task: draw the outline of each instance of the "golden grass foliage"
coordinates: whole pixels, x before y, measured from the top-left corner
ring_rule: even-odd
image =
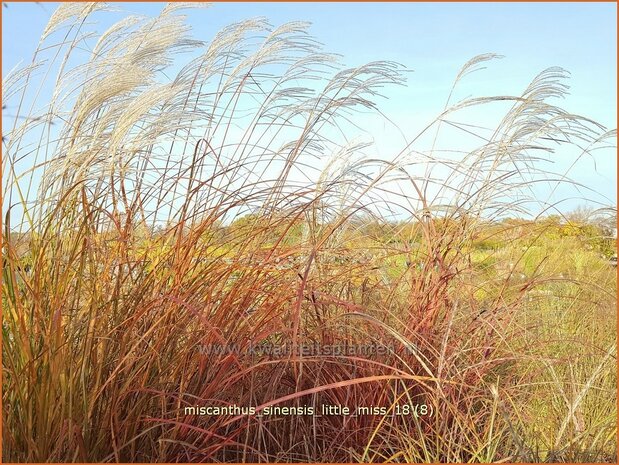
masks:
[[[347,70],[308,34],[305,22],[273,27],[261,18],[227,26],[208,44],[193,39],[181,11],[188,5],[170,4],[155,18],[128,16],[99,35],[89,30],[92,15],[105,14],[101,3],[61,4],[45,30],[31,64],[5,77],[2,97],[16,117],[3,136],[3,461],[60,461],[182,462],[197,461],[324,461],[461,462],[563,460],[616,460],[616,274],[598,254],[614,246],[593,225],[577,224],[565,235],[561,221],[502,221],[525,211],[532,200],[531,182],[568,179],[541,171],[542,160],[552,160],[556,146],[571,146],[586,156],[612,142],[616,133],[548,102],[566,92],[563,69],[545,69],[520,96],[475,97],[452,103],[402,150],[388,160],[362,156],[366,144],[348,141],[359,110],[374,112],[383,86],[404,84],[402,68],[393,62],[376,62]],[[455,159],[439,157],[440,134],[448,125],[470,133],[478,129],[457,125],[452,116],[469,108],[505,104],[505,115],[477,146]],[[203,416],[187,414],[185,407],[234,405],[258,407],[332,404],[383,407],[382,414],[342,416]],[[379,355],[304,354],[306,344],[353,345],[380,343],[390,350]],[[465,64],[454,85],[496,56],[482,55]],[[285,350],[283,357],[247,353],[249,346],[267,343]],[[427,405],[433,415],[391,415],[405,404]],[[238,350],[206,353],[204,347],[233,346]],[[432,149],[423,149],[418,142],[430,133]],[[176,58],[185,56],[190,60],[179,69]],[[393,211],[409,219],[395,222]]]

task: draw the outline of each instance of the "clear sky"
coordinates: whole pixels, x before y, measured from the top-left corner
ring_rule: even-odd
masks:
[[[194,10],[187,13],[196,37],[207,41],[222,27],[232,22],[258,16],[267,17],[274,26],[293,19],[312,22],[311,33],[331,52],[342,54],[344,64],[352,66],[375,60],[394,60],[413,70],[409,75],[407,88],[386,90],[388,100],[381,102],[381,109],[402,128],[410,129],[411,136],[441,110],[454,78],[462,65],[476,54],[491,52],[503,55],[503,59],[489,63],[487,70],[472,75],[464,89],[465,95],[520,94],[537,73],[551,66],[561,66],[570,72],[570,94],[561,104],[566,110],[587,116],[610,128],[616,128],[617,103],[617,5],[613,3],[338,3],[317,2],[313,3],[215,3],[211,8]],[[42,30],[55,7],[55,3],[9,3],[2,13],[3,37],[2,59],[3,75],[20,61],[28,62]],[[607,151],[597,163],[597,173],[591,167],[572,174],[581,182],[593,185],[616,205],[617,152]],[[119,10],[155,15],[162,9],[162,3],[117,3]],[[109,22],[122,17],[125,13],[120,12],[109,15]],[[108,27],[101,23],[100,31]]]

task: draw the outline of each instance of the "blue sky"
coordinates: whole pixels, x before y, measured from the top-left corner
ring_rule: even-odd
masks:
[[[197,38],[207,40],[228,23],[262,15],[275,25],[292,20],[304,20],[312,23],[310,31],[330,52],[341,54],[344,64],[352,66],[375,60],[394,60],[413,70],[408,76],[408,87],[385,90],[387,100],[381,102],[381,109],[411,136],[441,110],[454,78],[462,64],[477,54],[490,52],[504,55],[503,59],[489,63],[485,71],[473,74],[463,86],[461,95],[520,94],[537,73],[551,66],[561,66],[570,72],[570,94],[561,104],[566,110],[587,116],[610,128],[616,128],[617,50],[616,3],[334,3],[318,2],[314,3],[215,3],[211,8],[188,11],[188,19]],[[39,36],[56,4],[11,3],[2,10],[3,46],[2,55],[3,75],[20,61],[28,63]],[[597,173],[588,165],[574,174],[580,182],[593,185],[616,205],[617,152],[605,151],[597,162]],[[117,3],[119,10],[155,15],[163,7],[162,3]],[[122,18],[123,12],[108,15],[107,21]],[[101,32],[109,24],[101,24]]]

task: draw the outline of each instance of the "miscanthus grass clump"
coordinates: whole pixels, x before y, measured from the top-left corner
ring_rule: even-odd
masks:
[[[596,223],[544,216],[551,206],[541,205],[542,219],[518,220],[536,204],[534,185],[570,183],[565,173],[548,173],[549,162],[569,148],[576,162],[612,145],[616,133],[552,104],[566,92],[564,71],[554,67],[541,72],[521,94],[449,100],[443,112],[388,157],[374,157],[359,128],[368,112],[380,117],[377,103],[385,87],[404,84],[404,68],[384,61],[346,69],[314,40],[303,22],[274,26],[259,18],[228,26],[207,43],[192,38],[179,4],[166,5],[156,18],[127,16],[102,33],[92,31],[93,18],[105,14],[103,3],[63,3],[53,14],[31,62],[7,74],[3,82],[2,415],[3,461],[106,461],[137,462],[244,461],[580,461],[616,460],[616,384],[615,271],[600,254],[613,254],[614,244]],[[458,115],[496,104],[504,113],[488,130],[461,122]],[[448,130],[475,136],[471,148],[448,154],[441,145],[454,134]],[[352,415],[259,415],[264,411],[318,412],[328,405],[350,408]],[[456,85],[495,56],[485,54],[471,59],[456,77]],[[235,405],[256,415],[198,415],[202,407],[231,412]],[[370,345],[383,351],[349,352]],[[594,214],[617,214],[613,205]]]

